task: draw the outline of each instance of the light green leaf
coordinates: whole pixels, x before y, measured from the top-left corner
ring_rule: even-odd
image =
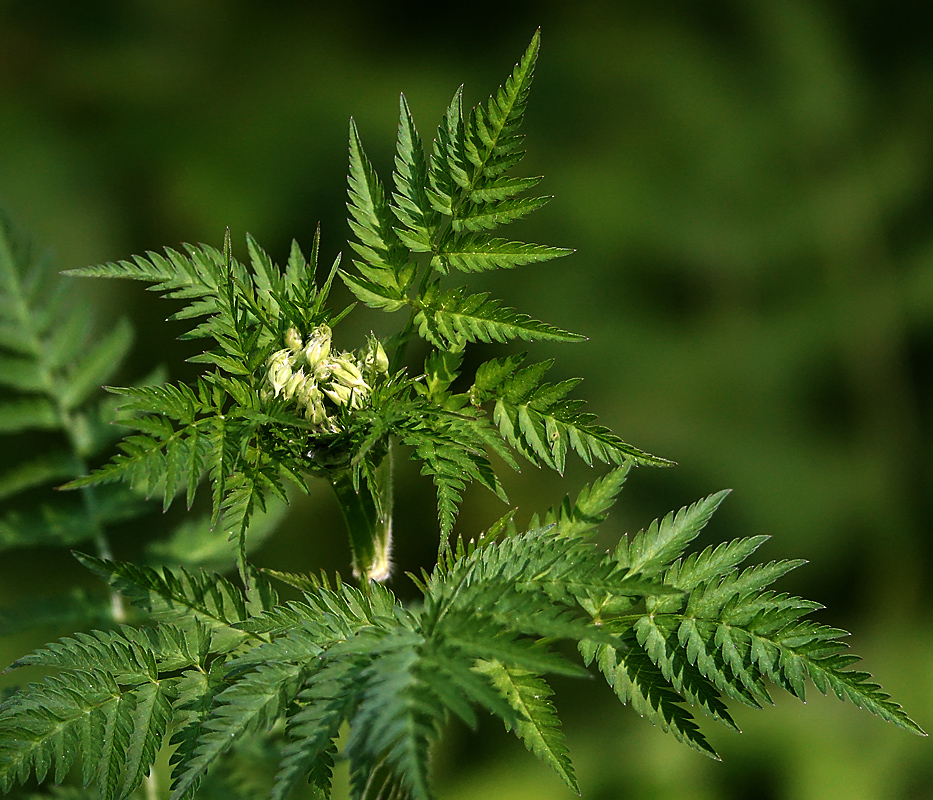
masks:
[[[541,262],[570,254],[573,250],[510,241],[497,238],[490,239],[478,234],[469,234],[451,240],[444,245],[435,257],[436,261],[464,272],[474,272],[516,267],[528,264]]]
[[[0,434],[8,434],[37,429],[56,429],[62,424],[54,406],[47,400],[43,398],[31,398],[27,399],[0,402]]]
[[[509,703],[521,716],[514,726],[516,734],[533,754],[549,765],[574,792],[580,793],[571,763],[568,750],[564,742],[555,708],[548,698],[554,694],[545,681],[533,673],[524,670],[510,669],[497,661],[478,661],[475,669],[488,677]],[[506,723],[507,730],[512,728]]]
[[[549,202],[552,198],[548,196],[529,198],[515,199],[483,204],[468,204],[458,211],[452,222],[452,229],[457,232],[464,230],[473,232],[496,228],[502,225],[518,220],[539,209]]]
[[[68,409],[77,407],[87,399],[91,393],[100,389],[105,382],[111,378],[126,356],[133,343],[133,328],[125,318],[119,322],[110,333],[94,344],[68,373],[60,392],[55,393],[61,397],[62,405]]]
[[[688,507],[683,508],[675,515],[671,512],[660,522],[656,521],[645,531],[638,533],[630,544],[623,538],[614,554],[620,565],[628,568],[630,574],[655,574],[679,556],[687,545],[700,533],[728,493],[727,489],[712,495]]]
[[[494,341],[503,342],[513,339],[558,341],[571,342],[582,341],[584,337],[538,321],[513,309],[501,306],[498,300],[491,299],[487,292],[467,295],[462,287],[439,295],[430,294],[423,298],[421,308],[416,318],[420,335],[438,348],[459,350],[468,342],[475,341],[490,342]]]
[[[22,392],[46,392],[50,390],[47,378],[44,373],[31,358],[25,358],[12,356],[0,355],[0,385]]]
[[[6,499],[26,490],[45,485],[52,484],[74,477],[77,469],[77,464],[74,457],[68,454],[52,452],[18,464],[0,476],[0,499]]]

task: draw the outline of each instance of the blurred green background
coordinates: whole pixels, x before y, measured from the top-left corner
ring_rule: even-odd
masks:
[[[544,174],[550,205],[508,233],[517,238],[577,248],[570,258],[476,282],[532,315],[590,336],[586,345],[530,346],[534,356],[558,358],[552,377],[584,376],[579,396],[628,442],[681,463],[675,470],[636,471],[606,532],[611,538],[724,486],[735,490],[699,544],[741,535],[771,534],[761,558],[803,557],[811,561],[780,585],[828,605],[820,620],[854,630],[853,649],[924,728],[933,729],[933,627],[930,610],[933,501],[933,42],[922,4],[838,0],[476,3],[447,9],[419,4],[142,0],[0,2],[0,199],[37,241],[53,247],[60,268],[83,266],[186,241],[219,244],[229,224],[242,257],[247,230],[281,261],[293,237],[307,247],[320,221],[326,262],[346,248],[345,161],[348,117],[354,115],[368,152],[385,178],[391,169],[399,92],[403,90],[426,139],[459,83],[470,105],[482,101],[504,79],[539,24],[544,37],[526,125],[528,155],[521,174]],[[559,681],[557,698],[585,798],[736,798],[811,800],[933,797],[933,746],[836,701],[783,699],[763,713],[737,713],[743,736],[703,723],[724,761],[716,764],[677,744],[616,703],[602,683]],[[566,798],[569,792],[499,727],[488,722],[477,735],[453,726],[437,754],[441,798]],[[258,563],[284,569],[342,568],[348,558],[333,503],[322,490],[296,504],[283,529],[253,555]],[[94,285],[87,296],[113,319],[126,313],[139,330],[128,381],[162,361],[176,379],[193,375],[175,326],[161,324],[172,308],[135,285]],[[403,570],[429,563],[436,542],[430,485],[403,466],[396,561]],[[38,549],[1,554],[0,605],[37,590],[50,575],[62,586],[86,580],[61,551]],[[530,468],[506,480],[522,520],[575,491],[595,473],[575,466],[564,481]],[[469,534],[491,523],[503,510],[471,492],[458,527]],[[340,347],[358,347],[375,317],[360,309],[339,329]],[[132,557],[162,522],[124,532],[113,543],[119,557]],[[39,633],[0,642],[4,665],[43,639]],[[401,577],[392,587],[408,596],[412,587]]]

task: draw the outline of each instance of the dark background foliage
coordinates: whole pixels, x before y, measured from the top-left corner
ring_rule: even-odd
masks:
[[[542,173],[553,203],[514,232],[517,238],[577,248],[572,257],[485,281],[523,311],[590,336],[586,345],[531,346],[538,357],[556,356],[555,377],[585,376],[581,393],[605,423],[635,445],[681,462],[675,470],[636,472],[606,533],[609,538],[725,486],[735,490],[701,542],[762,533],[773,535],[763,558],[804,557],[811,561],[782,585],[828,604],[824,620],[854,630],[853,646],[922,726],[933,726],[933,632],[930,619],[933,369],[933,45],[920,3],[717,0],[703,3],[567,2],[477,3],[444,11],[433,5],[192,0],[0,1],[0,198],[37,240],[53,247],[61,268],[84,266],[186,241],[220,244],[226,225],[241,244],[247,230],[281,260],[293,236],[307,247],[320,221],[326,260],[345,248],[345,159],[348,116],[354,115],[372,160],[386,177],[391,168],[399,91],[404,91],[425,139],[460,82],[470,105],[482,100],[502,81],[539,24],[544,41],[527,120],[529,173]],[[654,731],[592,683],[560,682],[558,698],[586,798],[916,798],[929,796],[933,765],[929,744],[816,696],[804,707],[789,699],[761,714],[737,713],[745,736],[708,728],[725,763],[711,763]],[[566,788],[490,724],[475,737],[454,727],[437,757],[441,797],[567,798]],[[325,491],[316,491],[253,557],[259,563],[287,569],[341,568],[348,557],[334,506]],[[136,286],[84,286],[111,318],[127,314],[139,330],[128,381],[162,361],[176,378],[193,374],[174,327],[162,323],[170,308]],[[428,563],[435,545],[430,486],[403,467],[396,534],[402,570]],[[65,554],[38,550],[6,554],[0,566],[0,604],[34,591],[50,576],[62,583],[82,579]],[[528,469],[506,482],[523,518],[573,492],[594,473],[571,468],[565,481]],[[469,497],[458,527],[470,535],[502,512],[478,493]],[[339,329],[337,346],[357,347],[376,319],[359,310]],[[113,542],[120,557],[133,557],[154,530],[123,531]],[[5,663],[39,641],[21,637],[0,648]]]

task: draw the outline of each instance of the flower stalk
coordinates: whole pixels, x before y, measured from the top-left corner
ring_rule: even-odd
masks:
[[[330,478],[346,524],[351,545],[353,573],[360,581],[365,590],[371,581],[381,582],[387,580],[391,573],[392,519],[392,448],[375,471],[375,485],[365,477],[360,479],[358,487],[354,486],[352,471],[348,469],[337,471]]]

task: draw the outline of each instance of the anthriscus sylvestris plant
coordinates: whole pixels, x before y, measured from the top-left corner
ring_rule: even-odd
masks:
[[[597,421],[572,394],[579,380],[546,381],[549,363],[516,352],[465,370],[464,352],[477,342],[578,342],[584,337],[534,319],[462,284],[471,273],[528,266],[569,254],[562,248],[519,242],[497,235],[499,228],[540,208],[549,198],[527,195],[541,179],[511,174],[523,156],[521,127],[538,50],[537,33],[504,85],[484,104],[466,111],[458,89],[444,114],[428,153],[402,96],[395,167],[388,190],[369,162],[354,123],[350,124],[349,203],[354,261],[321,269],[318,236],[307,256],[295,243],[283,268],[247,237],[248,263],[236,260],[228,233],[222,249],[194,246],[73,271],[74,276],[137,279],[185,305],[173,318],[192,321],[185,338],[206,340],[199,380],[108,389],[119,398],[118,422],[130,430],[109,462],[87,472],[100,447],[88,447],[66,487],[83,493],[98,542],[109,521],[92,504],[112,503],[114,485],[136,503],[159,497],[165,509],[178,497],[190,508],[203,482],[211,496],[210,530],[229,537],[237,559],[239,580],[191,568],[115,562],[105,548],[76,557],[136,609],[116,611],[101,628],[61,639],[17,660],[11,668],[41,667],[47,675],[11,694],[0,708],[0,786],[6,793],[32,781],[77,784],[75,797],[210,796],[222,785],[228,797],[329,797],[336,758],[347,759],[353,798],[431,798],[430,751],[451,716],[475,727],[478,712],[493,713],[571,788],[579,791],[545,676],[599,674],[623,702],[686,745],[717,757],[693,716],[695,709],[734,729],[729,702],[761,707],[776,687],[803,699],[808,682],[914,733],[923,732],[866,672],[856,671],[840,630],[807,618],[820,605],[768,588],[800,561],[782,560],[742,567],[766,539],[758,536],[688,550],[727,493],[721,491],[665,517],[606,551],[593,540],[632,467],[671,464],[629,445]],[[251,563],[247,547],[268,506],[315,481],[329,482],[343,511],[356,578],[263,571]],[[569,455],[607,468],[589,487],[519,529],[511,511],[487,531],[452,534],[464,488],[476,482],[508,502],[495,462],[515,469],[522,460],[562,472]],[[392,574],[392,468],[397,458],[414,458],[435,486],[440,548],[434,566],[407,565],[423,599],[402,605],[386,584]],[[31,330],[19,343],[5,333],[22,363],[52,347],[27,289],[36,266],[8,245],[0,249],[0,272],[12,298],[2,306],[4,332]],[[396,315],[396,332],[384,340],[371,335],[353,351],[341,337],[340,323],[352,308],[333,309],[327,298],[336,278],[370,309]],[[51,384],[3,379],[9,388],[48,403],[49,423],[72,424],[78,403],[51,401]],[[278,765],[265,784],[250,768],[261,757]],[[280,603],[272,581],[298,589],[302,599]],[[554,647],[562,639],[576,644],[579,660]]]

